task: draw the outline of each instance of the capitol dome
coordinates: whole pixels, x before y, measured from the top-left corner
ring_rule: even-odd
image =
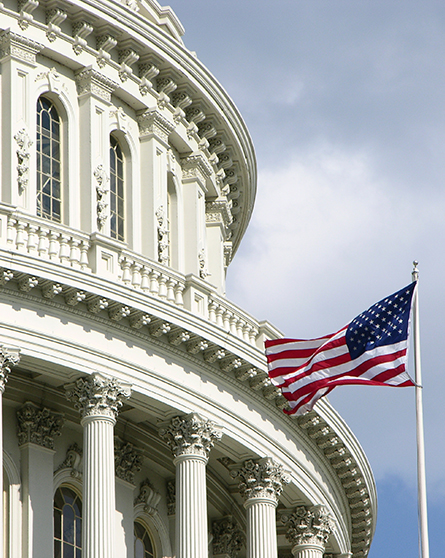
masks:
[[[1,544],[6,558],[289,558],[366,558],[376,523],[376,488],[368,460],[350,429],[326,400],[305,416],[293,419],[282,412],[287,402],[267,378],[263,341],[282,336],[275,327],[248,314],[225,297],[225,274],[249,224],[256,192],[256,162],[252,141],[242,117],[225,90],[182,41],[183,27],[170,7],[162,7],[154,0],[7,0],[0,5],[1,121],[0,280],[1,300],[0,379],[3,431],[3,494]]]

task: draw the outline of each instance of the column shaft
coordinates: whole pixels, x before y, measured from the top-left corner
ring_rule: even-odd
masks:
[[[292,549],[293,556],[296,558],[323,558],[324,548],[323,546],[313,545],[303,545],[301,546],[297,546]]]
[[[246,501],[245,506],[247,509],[247,558],[277,558],[277,541],[275,512],[276,508],[276,501],[265,498],[253,498]]]
[[[114,447],[113,430],[115,421],[112,417],[100,416],[87,416],[81,421],[84,428],[84,468],[83,491],[83,507],[84,513],[82,543],[84,558],[112,558],[113,552],[114,530],[115,498]]]
[[[177,558],[207,558],[208,554],[207,515],[206,486],[206,458],[202,456],[183,454],[175,459],[176,469],[176,546]]]

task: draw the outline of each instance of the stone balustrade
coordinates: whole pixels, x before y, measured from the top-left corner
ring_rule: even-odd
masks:
[[[36,217],[6,205],[0,204],[0,250],[13,252],[48,261],[108,279],[166,302],[177,307],[183,308],[207,320],[214,325],[253,346],[262,347],[264,326],[239,308],[217,293],[216,289],[208,282],[192,275],[185,275],[130,250],[117,241],[95,234],[89,235],[63,225]]]

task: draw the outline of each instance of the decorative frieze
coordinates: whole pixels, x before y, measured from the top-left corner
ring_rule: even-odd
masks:
[[[239,490],[242,496],[247,500],[254,498],[269,498],[277,502],[285,484],[289,483],[290,479],[288,473],[284,471],[283,465],[276,463],[272,458],[267,457],[257,460],[247,460],[241,468],[230,472],[233,478],[239,477]]]
[[[209,344],[206,340],[198,338],[194,338],[196,339],[192,339],[188,344],[187,342],[186,350],[191,354],[197,354],[197,353],[205,351],[209,346]]]
[[[16,151],[18,166],[17,164],[18,179],[17,177],[19,191],[20,195],[24,192],[28,184],[29,176],[29,167],[30,149],[33,143],[28,134],[27,130],[23,127],[13,136],[18,146]]]
[[[9,348],[2,345],[0,348],[0,393],[4,392],[6,383],[7,383],[9,375],[11,371],[11,367],[15,366],[19,363],[20,359],[20,350],[16,348]]]
[[[140,485],[140,489],[139,493],[134,502],[134,505],[143,504],[144,508],[144,512],[153,515],[157,511],[157,507],[159,503],[162,495],[155,491],[153,486],[149,479],[145,479]]]
[[[322,504],[309,507],[305,506],[300,506],[295,509],[294,513],[288,516],[282,516],[282,522],[287,525],[286,538],[294,545],[318,545],[324,547],[326,545],[329,535],[334,531],[335,525],[331,517],[326,508]]]
[[[212,525],[213,543],[213,556],[217,556],[221,555],[230,558],[236,558],[241,548],[245,542],[245,536],[238,524],[234,520],[232,516],[228,516],[220,520],[214,521]]]
[[[50,449],[54,449],[54,438],[60,435],[63,422],[62,415],[54,412],[47,408],[41,408],[31,402],[26,402],[17,412],[17,430],[19,447],[27,443],[32,443]]]
[[[129,384],[125,384],[120,382],[114,378],[106,377],[98,373],[85,378],[80,378],[74,383],[65,386],[67,398],[74,402],[75,408],[79,410],[83,418],[90,416],[100,416],[116,418],[119,410],[122,406],[125,400],[130,397],[131,391]]]
[[[108,103],[111,103],[111,94],[118,86],[118,84],[95,70],[91,67],[89,67],[76,74],[75,78],[76,80],[77,92],[79,96],[89,94],[94,96]]]
[[[163,142],[164,144],[168,145],[168,139],[175,126],[169,119],[164,116],[155,108],[154,109],[150,109],[139,115],[137,118],[141,138],[154,137]]]
[[[85,21],[79,21],[74,23],[72,29],[72,33],[74,40],[72,47],[76,55],[80,55],[83,51],[87,45],[86,38],[92,33],[94,29],[92,25]]]
[[[68,447],[65,459],[56,470],[56,472],[65,469],[70,469],[70,476],[74,478],[80,479],[82,477],[83,465],[83,452],[76,442]]]
[[[129,442],[125,442],[116,437],[115,436],[114,443],[115,471],[117,477],[134,485],[134,480],[135,474],[141,470],[143,461],[142,451]]]
[[[213,422],[204,418],[197,414],[192,413],[184,417],[177,417],[173,418],[169,425],[162,427],[159,432],[162,439],[167,443],[175,457],[182,455],[199,455],[208,459],[209,454],[215,443],[221,439],[222,435],[221,427],[218,426]]]

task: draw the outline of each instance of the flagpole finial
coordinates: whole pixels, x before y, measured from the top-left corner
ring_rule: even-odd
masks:
[[[419,276],[419,272],[418,267],[417,268],[419,262],[415,260],[413,262],[412,281],[417,281]]]

